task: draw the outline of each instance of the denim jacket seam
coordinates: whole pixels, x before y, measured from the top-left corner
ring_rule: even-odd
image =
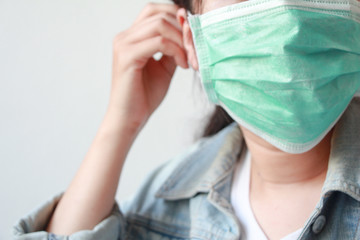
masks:
[[[172,191],[171,189],[178,180],[181,179],[181,176],[184,176],[184,173],[189,166],[191,166],[192,161],[193,162],[191,158],[187,158],[186,161],[184,161],[180,164],[178,169],[175,171],[173,171],[173,175],[166,179],[164,184],[160,186],[160,187],[156,194],[157,196],[161,195],[168,196],[168,193]],[[189,191],[188,189],[187,191],[183,191],[184,193]]]
[[[153,218],[140,215],[136,214],[132,214],[127,217],[127,221],[130,225],[129,232],[131,232],[130,230],[135,226],[141,227],[147,230],[147,231],[151,231],[160,234],[176,237],[187,237],[189,230],[190,230],[188,226],[174,225],[169,224],[158,220],[154,220]],[[176,231],[168,231],[168,229],[172,229],[169,227],[175,227]],[[146,223],[148,222],[152,223],[150,224]]]
[[[179,190],[175,192],[171,189],[175,186],[174,182],[175,183],[185,175],[184,173],[188,167],[192,165],[193,161],[192,162],[190,158],[186,163],[182,164],[181,169],[172,172],[176,174],[167,179],[163,185],[161,185],[159,189],[156,193],[156,197],[170,197],[174,194],[176,195],[176,199],[185,198],[189,198],[198,192],[207,192],[211,189],[212,183],[207,181],[203,181],[199,183],[196,185],[194,185],[187,189]],[[186,196],[181,196],[181,195],[185,195]]]
[[[334,191],[338,191],[348,195],[353,198],[357,201],[360,201],[360,191],[359,184],[357,183],[352,182],[344,180],[345,179],[337,179],[331,182],[331,184],[335,186],[331,186],[328,188],[324,189],[324,194]],[[352,186],[353,189],[351,189]]]
[[[358,218],[358,222],[355,233],[355,238],[356,236],[356,235],[360,235],[359,233],[360,231],[360,215]],[[354,240],[358,240],[356,239],[354,238]]]
[[[134,213],[127,216],[127,221],[130,226],[127,235],[129,235],[133,227],[136,226],[144,228],[148,231],[154,232],[156,233],[174,237],[189,237],[190,234],[193,238],[197,236],[202,238],[206,235],[210,235],[216,237],[216,239],[222,239],[225,237],[220,234],[220,235],[203,228],[199,227],[194,227],[190,228],[187,226],[175,224],[169,224],[158,220],[154,220],[153,218]],[[203,234],[191,234],[191,232],[200,232]],[[168,229],[171,229],[170,226],[177,231],[168,231]],[[224,232],[228,230],[220,229]],[[147,222],[151,222],[151,224],[147,224]],[[180,229],[180,234],[179,232]]]
[[[234,164],[229,163],[223,171],[223,173],[219,175],[216,179],[213,179],[213,181],[205,180],[200,181],[197,185],[193,187],[189,190],[188,189],[178,190],[176,191],[177,199],[183,198],[179,195],[183,195],[190,192],[193,194],[189,195],[184,198],[189,198],[199,192],[205,192],[203,193],[209,192],[212,188],[218,184],[225,178],[230,174],[232,173]],[[157,192],[156,196],[159,196],[159,194],[163,196],[169,196],[168,194],[164,195],[164,193],[172,193],[171,188],[172,187],[174,182],[183,176],[183,172],[187,167],[192,165],[193,162],[189,160],[185,163],[184,163],[180,170],[176,171],[177,175],[172,177],[166,181],[166,183],[159,188],[161,189]],[[233,160],[229,158],[228,159],[224,159],[224,161],[229,162],[233,162]]]
[[[225,153],[221,157],[221,163],[219,166],[219,161],[220,161],[218,153],[214,155],[209,167],[213,167],[214,163],[219,170],[216,174],[210,172],[210,176],[206,171],[193,185],[188,186],[185,188],[181,185],[176,185],[181,179],[188,178],[187,173],[187,169],[195,164],[194,159],[201,156],[201,152],[209,148],[215,143],[216,148],[223,149],[225,143],[234,144],[233,140],[228,140],[234,138],[233,135],[238,132],[241,134],[239,127],[234,122],[224,129],[220,136],[214,136],[202,138],[201,143],[186,155],[183,160],[167,179],[162,183],[154,195],[158,198],[162,198],[170,200],[185,199],[189,198],[200,192],[204,193],[207,192],[222,179],[224,174],[226,175],[229,170],[232,170],[237,159],[238,154],[243,150],[244,143],[242,137],[240,138],[241,142],[237,155]],[[228,145],[232,149],[233,146]]]
[[[226,181],[226,177],[229,177],[229,175],[225,175],[223,179],[219,180],[219,182],[213,187],[209,193],[208,197],[209,201],[214,200],[214,203],[218,204],[229,212],[229,213],[234,214],[233,212],[233,208],[229,200],[218,191],[216,191],[216,187],[220,187],[225,185],[229,183]],[[224,203],[225,200],[225,205]]]

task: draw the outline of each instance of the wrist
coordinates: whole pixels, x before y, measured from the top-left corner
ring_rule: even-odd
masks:
[[[122,135],[125,134],[128,136],[135,137],[140,132],[143,127],[145,123],[145,121],[141,122],[142,121],[132,121],[126,114],[122,114],[117,111],[110,108],[109,107],[103,119],[103,121],[101,125],[101,129],[108,131],[114,132]]]

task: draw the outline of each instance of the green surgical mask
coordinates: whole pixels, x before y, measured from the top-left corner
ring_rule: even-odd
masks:
[[[360,85],[360,3],[355,0],[333,0],[321,1],[299,0],[251,0],[220,8],[201,15],[189,15],[189,20],[199,64],[199,70],[203,85],[211,101],[223,107],[235,121],[283,151],[291,153],[301,153],[309,150],[319,143],[335,124],[359,89]]]

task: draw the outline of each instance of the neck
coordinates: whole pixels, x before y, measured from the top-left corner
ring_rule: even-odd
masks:
[[[245,128],[240,126],[244,136],[246,143],[251,154],[252,165],[251,165],[253,177],[257,178],[260,182],[278,185],[286,185],[307,182],[320,178],[325,180],[330,152],[332,131],[316,146],[307,152],[300,154],[292,154],[284,152],[276,148],[261,138],[251,132]]]

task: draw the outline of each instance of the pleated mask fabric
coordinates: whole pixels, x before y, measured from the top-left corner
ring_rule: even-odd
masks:
[[[188,18],[194,41],[202,84],[210,100],[214,103],[222,106],[234,120],[283,151],[291,153],[304,153],[318,144],[336,123],[354,96],[359,93],[360,85],[360,3],[355,0],[327,0],[323,1],[303,0],[249,0],[224,7],[199,15],[189,14]]]

